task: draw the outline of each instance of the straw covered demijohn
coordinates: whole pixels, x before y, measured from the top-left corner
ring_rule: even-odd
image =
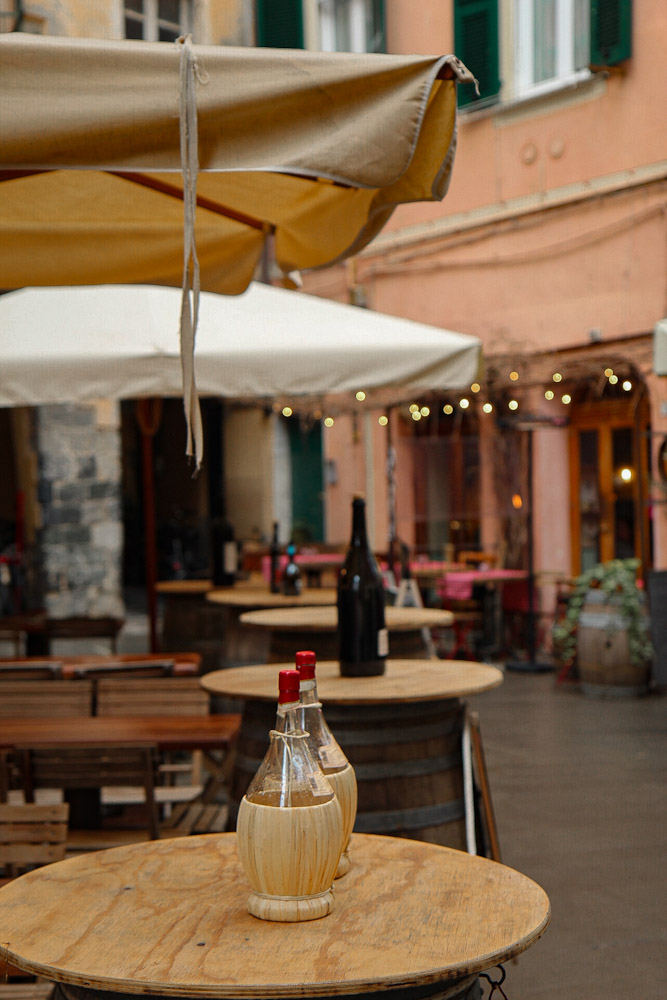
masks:
[[[276,727],[270,734],[270,745],[265,757],[240,804],[237,822],[237,840],[239,855],[252,891],[248,900],[248,911],[258,918],[276,921],[295,922],[323,917],[333,909],[332,885],[343,847],[343,814],[337,798],[308,746],[308,736],[302,729],[299,714],[299,673],[295,670],[284,670],[279,672],[279,696]]]

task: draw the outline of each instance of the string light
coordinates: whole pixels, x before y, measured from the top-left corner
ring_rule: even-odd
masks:
[[[447,415],[451,415],[453,412],[453,406],[448,403],[443,406],[443,413]]]
[[[519,380],[519,373],[514,370],[510,372],[509,376],[510,380],[515,381]]]
[[[418,421],[422,419],[422,415],[420,411],[416,410],[412,412],[412,418],[414,421]]]
[[[561,400],[563,404],[567,405],[571,403],[571,396],[568,394],[564,394],[561,398]]]
[[[360,390],[356,392],[356,399],[361,402],[365,400],[366,398],[366,393],[362,390]]]
[[[481,387],[479,383],[475,382],[471,384],[470,388],[473,393],[477,393],[480,391]]]
[[[562,380],[562,374],[557,372],[552,375],[552,380],[556,383],[560,383]]]
[[[409,410],[412,415],[413,414],[419,410],[419,406],[415,403],[411,404],[410,403]]]
[[[484,413],[490,413],[493,411],[493,407],[491,403],[490,402],[486,402],[483,406],[482,408]]]
[[[514,411],[518,409],[519,405],[518,401],[514,399],[513,399],[509,401],[508,406],[510,410]]]
[[[381,415],[378,419],[378,423],[382,426],[387,426],[389,422],[388,417],[385,415]]]
[[[459,404],[461,409],[467,409],[470,405],[470,401],[466,398],[465,397],[461,399]]]
[[[518,510],[522,508],[523,505],[521,496],[518,494],[514,494],[512,497],[512,504],[514,508]]]
[[[618,382],[618,376],[614,374],[613,374],[609,376],[609,383],[613,385],[617,384]]]
[[[620,470],[620,477],[623,482],[631,482],[633,475],[632,469],[625,467]]]
[[[292,408],[288,406],[284,406],[282,410],[282,414],[284,417],[288,417],[292,416],[293,412]]]
[[[324,425],[329,428],[333,426],[334,424],[334,418],[329,416],[324,419]]]
[[[313,417],[315,421],[320,421],[322,418],[322,411],[320,410],[315,410],[313,414]]]
[[[622,385],[622,388],[627,392],[631,391],[632,389],[632,382],[628,380],[625,380]]]
[[[553,391],[549,389],[545,391],[544,395],[546,400],[553,400],[555,395]]]
[[[613,369],[608,367],[604,371],[605,376],[609,378],[614,374],[614,373]]]
[[[423,406],[420,411],[421,415],[424,417],[426,417],[430,415],[430,408],[427,406]]]

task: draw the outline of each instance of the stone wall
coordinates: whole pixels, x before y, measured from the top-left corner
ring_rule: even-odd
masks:
[[[56,618],[75,616],[106,616],[123,617],[122,576],[123,528],[122,524],[119,407],[106,402],[91,406],[55,405],[38,407],[35,426],[39,468],[38,495],[42,518],[38,544],[42,574],[43,602],[49,616]]]

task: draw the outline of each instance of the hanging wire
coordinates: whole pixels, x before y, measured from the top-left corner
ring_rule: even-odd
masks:
[[[489,974],[485,973],[480,973],[480,978],[486,979],[491,985],[491,990],[489,996],[489,1000],[492,998],[497,991],[504,1000],[508,1000],[507,996],[502,987],[506,977],[506,971],[503,965],[498,965],[494,968],[500,969],[500,978],[493,980]]]

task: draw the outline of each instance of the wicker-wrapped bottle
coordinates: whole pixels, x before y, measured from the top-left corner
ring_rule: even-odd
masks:
[[[309,747],[338,798],[343,814],[343,850],[336,874],[336,879],[347,873],[350,867],[349,842],[357,812],[357,786],[355,772],[336,740],[327,723],[318,697],[316,678],[316,655],[312,650],[296,652],[295,661],[300,677],[301,726],[308,734]]]
[[[299,673],[294,669],[279,672],[279,698],[276,729],[271,731],[269,749],[240,804],[237,822],[237,839],[239,855],[252,890],[248,900],[248,911],[258,918],[292,923],[326,916],[333,908],[332,886],[343,846],[343,817],[339,802],[308,746],[308,738],[301,726],[299,715]]]

